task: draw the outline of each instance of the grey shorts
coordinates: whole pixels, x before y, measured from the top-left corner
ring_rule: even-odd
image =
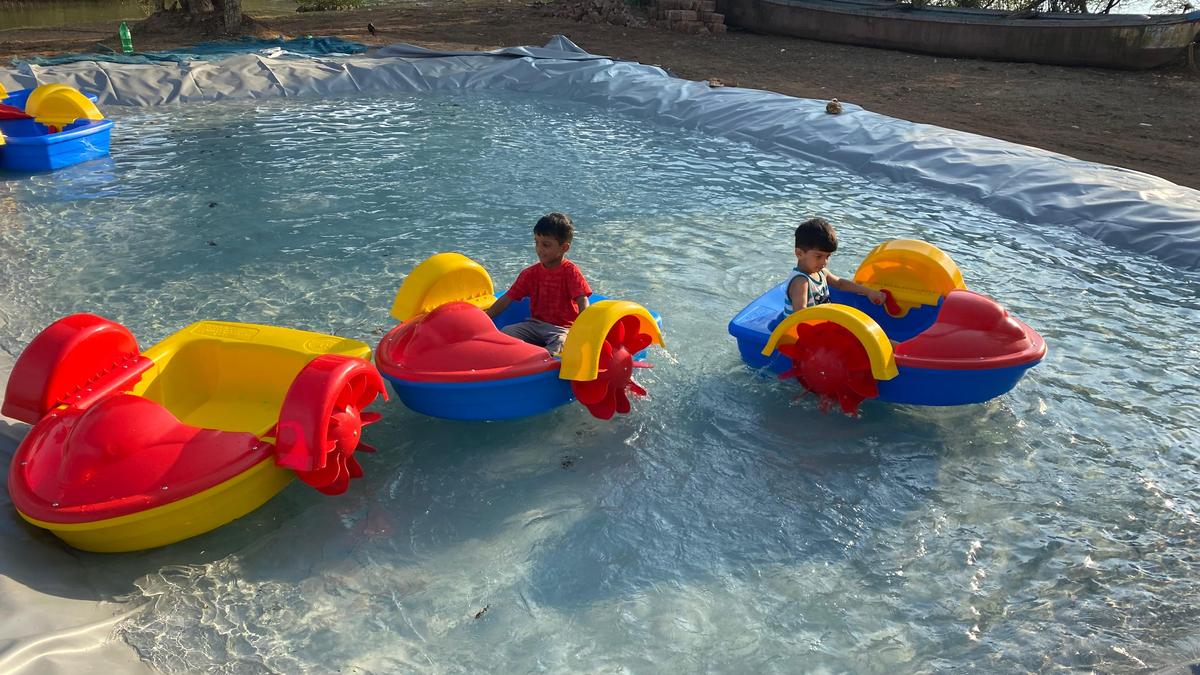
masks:
[[[532,319],[508,325],[500,330],[504,333],[532,344],[545,347],[551,355],[557,356],[561,351],[569,329],[565,327],[555,325],[541,320]]]

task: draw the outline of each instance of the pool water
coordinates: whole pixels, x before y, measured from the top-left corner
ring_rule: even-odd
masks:
[[[386,311],[405,272],[432,253],[456,249],[484,263],[502,290],[533,258],[531,226],[547,210],[570,212],[579,230],[571,254],[597,291],[640,302],[664,315],[667,347],[641,377],[651,392],[628,417],[601,423],[575,404],[535,418],[499,423],[459,423],[421,417],[392,402],[366,436],[381,452],[363,460],[367,476],[336,500],[295,483],[260,510],[210,534],[137,556],[79,555],[106,596],[146,606],[117,630],[145,661],[164,672],[963,672],[1138,671],[1200,659],[1199,442],[1200,275],[1098,244],[1070,229],[1008,220],[953,197],[764,153],[749,146],[610,114],[602,109],[535,97],[475,93],[320,100],[274,100],[108,111],[117,121],[111,160],[0,182],[0,349],[14,355],[44,326],[67,312],[92,311],[125,323],[146,347],[195,319],[241,320],[337,333],[375,343],[392,323]],[[1050,354],[1012,393],[985,405],[936,410],[866,402],[859,418],[825,414],[793,385],[758,376],[741,365],[725,324],[749,300],[788,274],[794,224],[820,214],[838,225],[842,242],[830,269],[847,277],[872,245],[889,237],[932,241],[957,260],[970,287],[995,297],[1046,337]]]

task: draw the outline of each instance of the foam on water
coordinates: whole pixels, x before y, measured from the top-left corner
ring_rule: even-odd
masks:
[[[1188,635],[1200,614],[1197,442],[1200,278],[1096,243],[1071,230],[1010,221],[957,199],[766,154],[747,146],[618,117],[594,108],[529,97],[469,95],[224,103],[116,113],[113,160],[0,183],[0,348],[14,355],[46,324],[69,312],[93,311],[127,324],[146,346],[200,318],[274,323],[376,341],[390,324],[386,311],[404,273],[433,252],[460,250],[486,265],[502,290],[532,260],[531,224],[550,209],[572,213],[579,231],[571,254],[599,292],[639,301],[663,313],[668,347],[645,377],[651,393],[628,418],[599,423],[575,405],[513,423],[473,424],[427,419],[391,403],[367,436],[382,452],[364,459],[367,477],[332,500],[296,483],[262,509],[218,531],[138,558],[145,567],[132,583],[121,582],[129,557],[85,556],[97,577],[110,576],[112,593],[147,603],[119,632],[149,663],[166,672],[665,672],[837,672],[1137,670],[1195,657]],[[897,236],[933,241],[959,263],[970,287],[995,297],[1046,336],[1051,353],[1012,393],[987,405],[941,410],[867,403],[859,419],[822,414],[792,386],[756,376],[742,366],[724,326],[733,313],[790,269],[793,225],[813,214],[836,222],[843,242],[831,269],[847,277],[872,244]]]

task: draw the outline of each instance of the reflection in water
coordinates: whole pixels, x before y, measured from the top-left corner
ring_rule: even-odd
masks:
[[[1198,450],[1200,277],[1098,244],[1072,230],[1007,220],[952,197],[766,154],[748,146],[611,115],[600,109],[533,97],[463,94],[298,101],[268,100],[114,112],[113,163],[0,183],[0,216],[18,224],[0,229],[0,349],[15,354],[47,323],[71,311],[94,311],[128,324],[145,346],[199,318],[275,323],[378,341],[396,286],[413,265],[436,251],[459,250],[481,261],[502,289],[531,260],[530,227],[546,210],[568,211],[580,228],[571,254],[597,290],[661,311],[669,353],[657,352],[634,416],[600,423],[573,405],[527,420],[475,425],[423,418],[389,402],[369,438],[381,451],[363,460],[368,476],[336,500],[295,484],[265,507],[215,532],[154,553],[160,564],[125,591],[151,604],[120,633],[152,665],[166,672],[497,671],[959,672],[1130,671],[1189,658],[1191,628],[1200,617]],[[1012,393],[985,405],[939,410],[866,403],[859,418],[822,414],[793,387],[743,368],[725,322],[750,299],[787,275],[794,223],[820,213],[839,225],[842,243],[830,266],[844,276],[883,237],[919,237],[935,242],[960,263],[969,286],[995,297],[1047,337],[1050,354]]]
[[[152,7],[152,2],[141,0],[54,0],[50,2],[41,2],[37,0],[0,0],[0,29],[63,26],[109,21],[118,22],[122,20],[140,19],[148,15]]]

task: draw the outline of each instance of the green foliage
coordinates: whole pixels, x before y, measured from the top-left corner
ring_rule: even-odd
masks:
[[[363,5],[363,0],[296,0],[298,6],[296,11],[301,12],[326,11],[349,10],[360,9]]]
[[[1153,5],[1153,11],[1161,13],[1185,13],[1198,8],[1196,0],[1156,0]]]

